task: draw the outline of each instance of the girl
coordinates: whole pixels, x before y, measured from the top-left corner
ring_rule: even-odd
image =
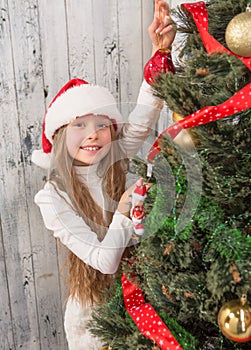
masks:
[[[45,225],[69,249],[68,260],[69,271],[68,278],[68,296],[65,314],[65,330],[70,350],[96,350],[102,348],[99,340],[91,336],[86,327],[93,305],[97,302],[102,302],[103,291],[110,286],[111,281],[119,266],[121,258],[134,232],[133,223],[130,217],[130,203],[129,198],[135,186],[125,191],[127,157],[136,154],[159,117],[163,103],[152,95],[150,86],[143,82],[140,91],[136,107],[130,115],[127,124],[121,124],[122,118],[110,93],[104,87],[92,86],[80,79],[72,79],[58,93],[45,113],[42,136],[42,150],[33,152],[32,161],[38,165],[50,169],[48,181],[44,187],[35,197],[35,202],[40,208]],[[153,46],[153,54],[158,48],[159,38],[156,36],[161,35],[162,47],[169,49],[176,34],[170,18],[168,5],[164,1],[155,0],[155,11],[153,21],[149,28],[149,33]]]

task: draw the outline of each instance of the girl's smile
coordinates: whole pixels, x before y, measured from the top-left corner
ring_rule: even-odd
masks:
[[[67,126],[66,139],[66,143],[68,151],[70,155],[74,160],[74,165],[88,165],[97,163],[107,155],[110,150],[111,146],[111,132],[110,128],[112,124],[110,120],[107,116],[103,115],[97,115],[89,114],[78,118],[71,123]]]

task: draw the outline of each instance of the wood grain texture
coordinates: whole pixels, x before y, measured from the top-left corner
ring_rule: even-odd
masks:
[[[119,61],[119,100],[121,107],[122,115],[128,116],[135,104],[137,95],[139,90],[143,75],[142,40],[143,35],[142,11],[142,5],[141,0],[129,0],[127,1],[118,1],[118,29]]]
[[[63,326],[64,301],[66,293],[62,267],[64,261],[65,249],[60,249],[51,232],[45,230],[39,210],[34,203],[34,195],[43,186],[47,173],[31,163],[31,151],[41,148],[41,125],[44,113],[51,100],[68,79],[76,77],[107,87],[117,100],[122,112],[126,117],[133,108],[143,76],[143,68],[151,53],[151,44],[149,40],[147,29],[152,20],[153,8],[153,0],[129,0],[125,1],[113,0],[27,0],[23,1],[9,0],[0,0],[0,132],[0,280],[1,305],[0,310],[0,350],[16,350],[21,348],[28,350],[67,350]],[[158,126],[159,132],[169,123],[165,109]],[[172,7],[185,1],[169,0]]]
[[[1,219],[2,241],[4,268],[0,273],[6,275],[1,284],[1,288],[6,287],[7,291],[2,294],[5,300],[7,293],[9,299],[7,304],[9,307],[9,312],[5,316],[11,315],[11,328],[8,317],[3,318],[2,322],[7,321],[0,333],[4,335],[3,348],[21,347],[39,349],[39,336],[36,306],[36,298],[33,269],[31,258],[31,250],[28,220],[28,213],[26,203],[26,197],[23,159],[21,147],[19,118],[17,104],[17,97],[16,90],[18,87],[15,80],[15,72],[13,69],[13,47],[15,40],[13,40],[13,32],[14,28],[11,19],[11,13],[14,8],[5,2],[2,7],[2,14],[5,9],[4,20],[2,16],[1,35],[1,78],[1,84],[3,88],[1,90],[1,129],[2,131],[0,149],[1,173],[1,201],[0,205]],[[22,32],[22,38],[26,35]],[[22,45],[18,44],[22,51]]]

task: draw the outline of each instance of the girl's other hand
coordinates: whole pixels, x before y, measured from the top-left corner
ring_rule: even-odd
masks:
[[[153,48],[152,53],[153,55],[159,48],[166,49],[170,49],[176,33],[176,27],[170,16],[170,12],[169,5],[165,1],[161,0],[155,0],[155,8],[153,21],[149,27],[148,30],[150,38],[151,39]]]

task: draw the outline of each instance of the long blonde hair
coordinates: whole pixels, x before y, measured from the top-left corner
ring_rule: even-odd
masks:
[[[101,160],[98,169],[99,173],[103,178],[102,184],[104,196],[107,203],[109,199],[109,212],[106,213],[107,220],[104,218],[102,209],[95,201],[91,195],[87,185],[83,183],[79,180],[73,165],[73,160],[68,153],[66,143],[66,126],[63,126],[55,133],[53,141],[53,154],[52,165],[49,180],[54,186],[56,190],[58,189],[66,192],[70,199],[74,209],[86,222],[92,231],[96,232],[98,239],[101,241],[104,237],[113,215],[116,209],[116,205],[125,189],[127,161],[124,157],[118,154],[118,142],[114,146],[114,142],[111,143],[111,150],[105,158]],[[85,263],[69,250],[67,257],[68,267],[68,296],[75,297],[84,305],[88,303],[101,302],[104,292],[109,286],[111,282],[111,276],[103,274]],[[116,139],[115,131],[113,126],[110,126],[112,141]]]

